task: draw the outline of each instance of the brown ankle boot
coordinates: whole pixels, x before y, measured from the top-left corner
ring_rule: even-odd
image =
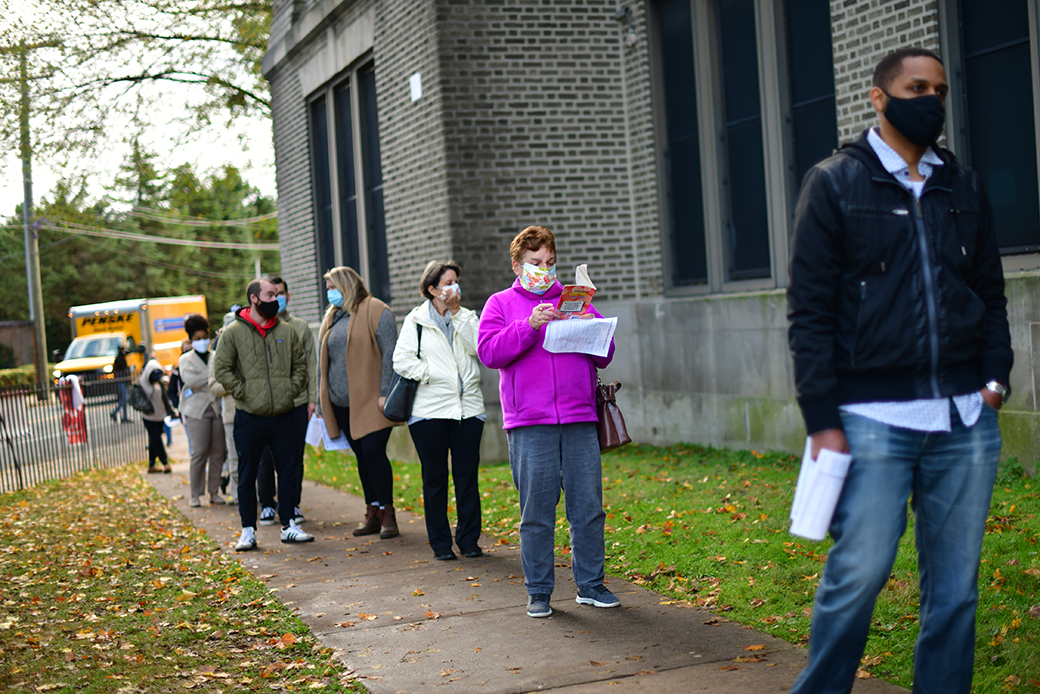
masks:
[[[380,539],[388,539],[399,536],[399,532],[394,507],[390,506],[380,510],[381,522]]]
[[[379,507],[367,503],[365,519],[364,523],[353,531],[353,536],[363,536],[378,533],[381,527],[380,520]]]

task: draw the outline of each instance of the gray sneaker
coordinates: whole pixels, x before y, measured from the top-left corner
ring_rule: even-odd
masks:
[[[576,603],[580,605],[592,605],[599,608],[612,608],[620,606],[620,601],[615,595],[601,584],[588,588],[579,588]]]
[[[528,596],[527,615],[534,618],[542,618],[550,616],[553,613],[549,603],[550,599],[550,594],[532,594]]]

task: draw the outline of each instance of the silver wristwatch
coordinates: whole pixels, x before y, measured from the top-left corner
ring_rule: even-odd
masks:
[[[985,384],[985,388],[997,394],[1001,397],[1001,405],[1006,404],[1011,394],[1011,390],[1009,386],[1006,386],[995,380],[991,380]]]

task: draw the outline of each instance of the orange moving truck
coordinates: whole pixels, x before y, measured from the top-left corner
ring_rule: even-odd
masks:
[[[207,314],[205,297],[201,295],[158,298],[127,300],[71,307],[68,314],[72,324],[73,339],[65,353],[62,361],[56,365],[53,375],[56,379],[75,372],[85,384],[112,379],[113,363],[120,345],[127,351],[127,363],[137,371],[144,366],[147,355],[154,352],[159,362],[169,370],[179,359],[181,342],[188,338],[183,326],[185,316],[191,313]]]

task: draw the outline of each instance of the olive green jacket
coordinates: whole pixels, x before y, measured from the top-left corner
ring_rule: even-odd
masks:
[[[317,390],[318,374],[315,339],[306,321],[291,315],[288,310],[279,315],[279,319],[291,325],[300,339],[305,351],[308,374],[308,385],[304,392],[296,398],[295,403],[297,407],[310,403],[317,404],[318,400]]]
[[[236,320],[223,330],[214,357],[214,378],[234,399],[237,410],[260,416],[275,416],[292,410],[296,399],[307,390],[308,371],[304,347],[296,332],[289,324],[279,320],[262,336],[257,328],[242,316],[243,308],[236,312]]]

